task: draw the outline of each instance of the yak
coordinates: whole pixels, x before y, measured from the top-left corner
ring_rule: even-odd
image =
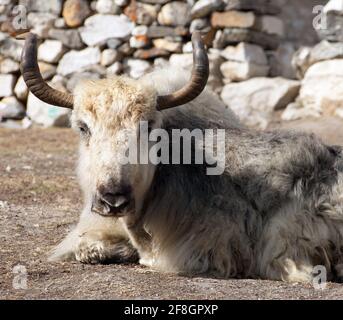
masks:
[[[85,263],[119,263],[136,262],[161,271],[189,275],[200,275],[224,278],[249,278],[312,282],[314,266],[326,267],[328,279],[339,280],[343,275],[343,171],[342,149],[338,146],[325,145],[316,135],[289,131],[260,131],[244,126],[231,110],[206,87],[209,73],[209,62],[200,34],[194,31],[192,38],[193,50],[193,67],[190,77],[187,72],[171,67],[154,71],[135,80],[123,75],[107,79],[81,81],[72,94],[53,89],[42,79],[37,62],[37,37],[32,34],[27,35],[22,56],[21,69],[25,81],[31,93],[48,104],[72,109],[71,125],[80,135],[79,159],[77,172],[84,197],[84,207],[77,225],[53,251],[49,260],[75,260]],[[212,129],[216,137],[218,130],[224,130],[224,145],[214,151],[224,151],[225,160],[221,174],[211,175],[207,173],[208,163],[196,163],[128,163],[124,161],[129,145],[128,135],[139,137],[140,122],[148,122],[148,131],[162,129],[171,135],[174,129],[205,130]],[[192,141],[191,150],[199,148],[206,154],[205,146]],[[148,151],[158,142],[149,141]]]

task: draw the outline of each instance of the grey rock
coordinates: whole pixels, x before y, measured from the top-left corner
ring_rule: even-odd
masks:
[[[24,80],[22,76],[20,76],[15,86],[14,91],[15,94],[18,99],[24,101],[27,99],[28,93],[28,89]]]
[[[54,76],[56,72],[56,68],[54,65],[40,61],[38,63],[40,70],[42,76],[44,80],[46,80],[50,79]]]
[[[182,68],[186,70],[191,70],[193,65],[193,55],[190,53],[186,53],[184,54],[172,54],[170,57],[169,62],[171,66],[174,66],[178,68]]]
[[[69,119],[71,112],[69,109],[57,107],[43,102],[37,98],[31,93],[29,93],[27,104],[27,115],[32,121],[45,127],[59,126],[60,127],[66,127],[70,125]]]
[[[0,127],[2,128],[18,130],[26,129],[30,127],[32,125],[27,125],[32,122],[28,118],[24,118],[22,121],[14,120],[9,120],[2,122],[0,122]]]
[[[16,78],[14,75],[10,74],[0,74],[0,97],[5,97],[12,96],[13,94],[13,90],[16,79]]]
[[[163,26],[149,26],[147,36],[150,38],[160,38],[167,37],[184,36],[188,34],[188,30],[186,28],[182,27],[175,27],[175,28]]]
[[[11,73],[15,73],[19,71],[19,63],[15,61],[10,58],[6,58],[0,61],[0,73],[5,74]]]
[[[62,9],[63,1],[64,0],[20,0],[19,3],[26,6],[26,7],[29,12],[32,11],[43,12],[48,13],[52,13],[56,15],[60,15]]]
[[[11,119],[20,120],[24,118],[25,114],[25,109],[22,103],[18,101],[15,97],[11,96],[13,97],[9,97],[3,98],[0,102],[0,119]]]
[[[30,119],[26,116],[27,117],[23,117],[25,118],[21,121],[22,129],[30,129],[28,128],[32,127],[33,123],[31,120],[32,119]]]
[[[125,42],[118,48],[118,51],[124,56],[128,56],[132,55],[135,50],[134,48],[130,47],[129,43]]]
[[[0,30],[0,42],[1,42],[8,38],[8,34],[4,32],[1,32]]]
[[[47,40],[39,46],[38,51],[38,59],[49,63],[57,63],[62,56],[65,52],[65,49],[62,42],[58,40]]]
[[[0,5],[4,5],[3,6],[12,4],[16,3],[12,0],[1,0],[0,3]]]
[[[102,66],[98,64],[94,64],[96,65],[91,65],[88,67],[84,68],[85,72],[88,72],[96,74],[102,77],[106,76],[107,71],[106,67]]]
[[[220,49],[225,47],[231,44],[237,44],[241,42],[246,42],[255,44],[259,45],[265,49],[270,50],[275,50],[279,45],[280,41],[278,36],[274,35],[267,34],[262,32],[249,29],[233,28],[225,28],[219,35],[216,40],[216,48]]]
[[[306,47],[301,48],[294,54],[292,63],[297,73],[297,75],[301,80],[304,76],[309,67],[318,62],[323,61],[335,59],[339,59],[343,58],[343,43],[338,43],[331,42],[324,40],[312,48]]]
[[[67,83],[67,79],[64,77],[58,74],[57,74],[52,78],[51,83],[53,83],[56,87],[61,89],[61,91],[64,91],[66,87]]]
[[[257,20],[256,26],[255,27],[259,29],[259,30],[268,34],[273,34],[278,36],[282,39],[285,35],[285,29],[284,24],[282,19],[278,17],[269,15],[262,15],[264,16],[260,16]]]
[[[282,121],[291,121],[301,119],[307,119],[311,117],[313,118],[317,118],[321,116],[321,114],[319,110],[308,108],[304,108],[299,101],[298,102],[294,102],[289,104],[283,112],[281,116]]]
[[[60,61],[58,66],[57,71],[60,75],[65,76],[84,69],[93,65],[100,63],[101,58],[101,54],[99,48],[95,47],[90,47],[80,51],[71,51],[65,54]]]
[[[123,65],[119,62],[115,62],[115,63],[108,67],[107,70],[107,77],[109,77],[120,74],[123,68]]]
[[[324,40],[315,46],[311,49],[309,62],[311,66],[312,65],[320,61],[329,60],[340,58],[343,58],[343,43],[335,43],[329,42]]]
[[[49,30],[54,26],[54,23],[57,17],[56,15],[50,13],[38,12],[29,12],[27,17],[28,27],[31,28],[31,31],[36,34],[41,38],[47,38],[49,34]]]
[[[101,14],[117,14],[120,12],[120,8],[117,6],[113,0],[98,0],[96,3],[96,11]]]
[[[329,41],[338,42],[343,42],[343,32],[342,34],[343,26],[343,16],[334,14],[335,13],[328,13],[326,17],[327,21],[327,27],[318,29],[317,32],[321,39],[325,39]]]
[[[219,10],[223,7],[224,4],[222,0],[200,0],[196,2],[195,3],[191,10],[191,15],[192,19],[205,17],[214,11]]]
[[[133,78],[139,78],[146,73],[151,69],[151,67],[150,63],[144,60],[130,58],[124,61],[124,70]]]
[[[79,33],[78,30],[72,29],[66,30],[54,29],[50,29],[49,32],[49,37],[60,41],[64,44],[63,45],[71,49],[80,49],[84,47],[84,45],[82,41]]]
[[[276,15],[280,13],[281,9],[278,5],[277,6],[273,0],[229,0],[224,2],[226,2],[225,11],[231,10],[252,11],[253,11],[259,14],[267,14]]]
[[[207,83],[208,87],[218,94],[220,94],[223,85],[221,73],[220,68],[224,60],[220,54],[220,51],[216,49],[211,48],[208,52],[210,71],[209,78]]]
[[[129,41],[130,47],[133,48],[141,48],[146,47],[149,43],[149,39],[147,37],[133,36],[132,36]]]
[[[185,3],[178,1],[174,1],[164,5],[161,9],[158,15],[158,21],[160,25],[173,26],[185,26],[189,23],[190,19],[190,8],[187,3]]]
[[[242,62],[247,62],[262,65],[267,65],[268,61],[266,55],[264,51],[260,46],[242,42],[236,46],[230,46],[226,47],[223,51],[220,52],[221,56],[227,60]]]
[[[169,67],[170,65],[168,60],[164,58],[157,58],[155,59],[154,60],[154,67],[158,68],[162,68]]]
[[[261,65],[249,62],[227,61],[222,64],[220,68],[221,72],[225,79],[229,79],[231,81],[242,81],[247,80],[254,77],[264,77],[268,75],[269,69],[269,65]]]
[[[293,56],[292,61],[292,66],[295,71],[297,79],[302,79],[304,76],[307,70],[310,66],[309,59],[310,61],[311,48],[309,47],[302,47],[297,50]]]
[[[148,33],[148,27],[144,25],[140,25],[135,27],[134,27],[132,31],[132,35],[135,36],[146,36]]]
[[[166,50],[170,52],[181,52],[182,50],[182,44],[181,42],[177,42],[171,41],[167,38],[159,38],[161,39],[157,39],[153,40],[153,43],[156,48]]]
[[[86,45],[91,46],[102,44],[108,40],[112,38],[117,38],[122,39],[128,37],[131,33],[134,26],[130,20],[124,16],[120,16],[108,15],[97,14],[90,17],[86,19],[84,27],[80,28],[80,34],[83,41]]]
[[[290,103],[294,101],[298,94],[300,87],[300,82],[281,78],[254,78],[249,80],[238,83],[233,83],[225,85],[221,94],[222,99],[228,107],[232,109],[244,123],[250,126],[258,126],[263,129],[267,127],[272,118],[273,112],[276,110],[285,108]]]
[[[182,46],[182,52],[185,53],[189,53],[193,52],[193,49],[192,42],[190,41],[186,43]]]
[[[21,59],[21,55],[23,48],[23,42],[19,40],[16,40],[12,38],[5,38],[4,40],[0,41],[0,55],[8,57],[13,59],[16,61],[20,61]]]
[[[114,0],[115,4],[120,7],[123,7],[128,5],[129,4],[129,0]]]
[[[139,0],[144,3],[155,4],[164,4],[170,1],[171,0]]]
[[[269,75],[273,77],[279,76],[290,79],[295,79],[297,78],[295,69],[294,68],[292,62],[295,52],[295,47],[293,43],[287,42],[282,42],[277,50],[268,53],[269,59],[270,70]]]
[[[109,47],[107,48],[113,49],[117,49],[122,43],[123,42],[119,39],[112,38],[114,39],[109,39],[106,44]]]
[[[318,25],[317,32],[320,37],[327,40],[335,42],[343,42],[343,36],[342,32],[343,28],[343,5],[342,1],[338,0],[330,0],[324,8],[323,12],[325,15],[325,20],[320,21],[320,23],[325,23],[325,25]]]
[[[72,92],[79,83],[84,80],[95,80],[100,79],[100,75],[96,73],[88,72],[79,72],[72,74],[70,78],[67,82],[67,87],[68,91]]]
[[[341,80],[343,76],[343,60],[339,59],[334,59],[332,60],[322,61],[312,65],[307,71],[303,80],[302,79],[302,84],[299,97],[299,102],[306,111],[317,112],[318,115],[337,115],[341,116],[343,110],[342,106],[343,92],[343,84]]]
[[[55,20],[54,23],[54,27],[58,29],[62,29],[66,27],[66,23],[64,19],[65,18],[59,18]]]
[[[220,12],[214,12],[211,16],[211,23],[212,27],[217,28],[244,28],[246,29],[255,27],[257,18],[254,12],[246,12],[236,11],[232,11]]]
[[[324,9],[324,13],[328,13],[333,12],[339,14],[343,14],[343,4],[341,0],[329,0],[325,6]]]
[[[113,49],[105,49],[101,54],[101,65],[106,67],[110,65],[119,60],[120,60],[120,55],[118,51]]]

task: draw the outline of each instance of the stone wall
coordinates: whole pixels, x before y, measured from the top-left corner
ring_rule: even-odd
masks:
[[[318,29],[318,37],[323,40],[314,46],[301,47],[294,57],[293,62],[298,77],[301,81],[301,87],[299,95],[295,103],[292,103],[287,107],[282,116],[282,120],[292,120],[310,117],[335,116],[343,118],[343,24],[343,0],[330,0],[325,7],[324,11],[326,18],[326,25]]]
[[[319,5],[326,5],[329,0],[273,0],[282,8],[279,17],[284,21],[285,27],[285,34],[284,41],[286,41],[294,44],[296,48],[303,46],[312,46],[319,42],[319,38],[316,31],[313,27],[313,22],[315,15],[317,14],[313,13],[313,8]]]
[[[275,76],[279,75],[288,78],[295,79],[296,77],[295,70],[292,68],[291,63],[294,53],[302,46],[312,46],[319,42],[319,38],[317,33],[313,26],[313,21],[317,14],[313,12],[315,7],[319,5],[324,6],[328,0],[273,0],[282,9],[278,16],[284,23],[284,27],[285,33],[278,49],[270,56],[271,64],[271,70],[270,75]]]
[[[99,0],[95,1],[81,0],[0,0],[0,116],[1,120],[25,119],[23,123],[6,122],[16,126],[29,126],[30,121],[47,126],[67,124],[68,111],[46,105],[28,93],[19,71],[19,64],[23,41],[16,40],[8,35],[13,29],[12,21],[18,9],[17,5],[25,6],[26,14],[24,19],[31,31],[39,35],[41,41],[38,51],[39,64],[44,78],[55,88],[72,91],[78,81],[84,78],[98,79],[124,73],[134,78],[139,77],[154,67],[169,64],[190,69],[192,64],[190,34],[195,30],[203,31],[209,51],[211,70],[209,86],[220,95],[227,105],[240,112],[243,120],[249,124],[264,127],[269,120],[272,110],[283,108],[297,96],[298,82],[280,78],[278,82],[270,81],[269,76],[282,76],[286,78],[296,78],[290,64],[293,51],[278,45],[286,39],[295,43],[301,40],[289,38],[292,33],[285,29],[282,18],[286,20],[287,26],[292,25],[291,12],[298,13],[295,0],[290,7],[280,0],[193,0],[181,1],[159,0]],[[253,102],[253,110],[243,101],[235,99],[235,92],[240,84],[248,82],[242,89],[248,97],[256,96],[255,91],[263,89],[268,107],[262,106],[262,101]],[[275,89],[275,83],[282,89],[276,94],[277,98],[269,99],[270,92]],[[258,121],[252,119],[257,111],[259,114]]]

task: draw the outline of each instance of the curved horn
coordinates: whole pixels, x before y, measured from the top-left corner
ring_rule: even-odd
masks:
[[[192,36],[193,54],[193,66],[191,78],[189,82],[182,88],[172,94],[160,96],[157,97],[157,109],[160,110],[171,108],[188,103],[197,97],[204,89],[207,83],[208,78],[209,74],[209,66],[208,57],[203,43],[199,32],[194,32]]]
[[[49,86],[43,79],[41,74],[39,68],[37,61],[37,38],[35,34],[29,33],[26,38],[24,48],[22,53],[21,62],[21,71],[25,82],[29,90],[38,98],[44,102],[61,107],[73,109],[73,97],[71,94],[62,92],[54,89]]]

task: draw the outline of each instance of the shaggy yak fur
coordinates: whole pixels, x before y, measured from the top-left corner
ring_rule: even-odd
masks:
[[[279,131],[261,132],[250,129],[241,124],[233,113],[210,91],[206,90],[196,99],[185,105],[160,112],[156,110],[156,96],[174,91],[184,85],[188,78],[184,72],[173,70],[157,70],[138,80],[121,77],[103,80],[87,81],[79,84],[74,93],[75,103],[72,118],[73,128],[81,131],[78,173],[85,200],[84,208],[77,226],[53,251],[50,259],[54,261],[75,259],[84,263],[120,263],[136,261],[161,271],[226,278],[255,278],[291,281],[312,281],[314,266],[325,265],[329,279],[335,280],[343,276],[343,166],[341,147],[326,145],[313,135]],[[124,129],[130,132],[136,132],[140,120],[148,120],[154,128],[163,128],[169,131],[174,128],[225,129],[225,169],[223,174],[214,176],[207,175],[204,165],[143,164],[121,165],[119,157],[127,146],[127,140],[119,133]],[[123,216],[103,216],[91,211],[93,197],[100,185],[119,184],[124,182],[132,188],[134,203]]]

